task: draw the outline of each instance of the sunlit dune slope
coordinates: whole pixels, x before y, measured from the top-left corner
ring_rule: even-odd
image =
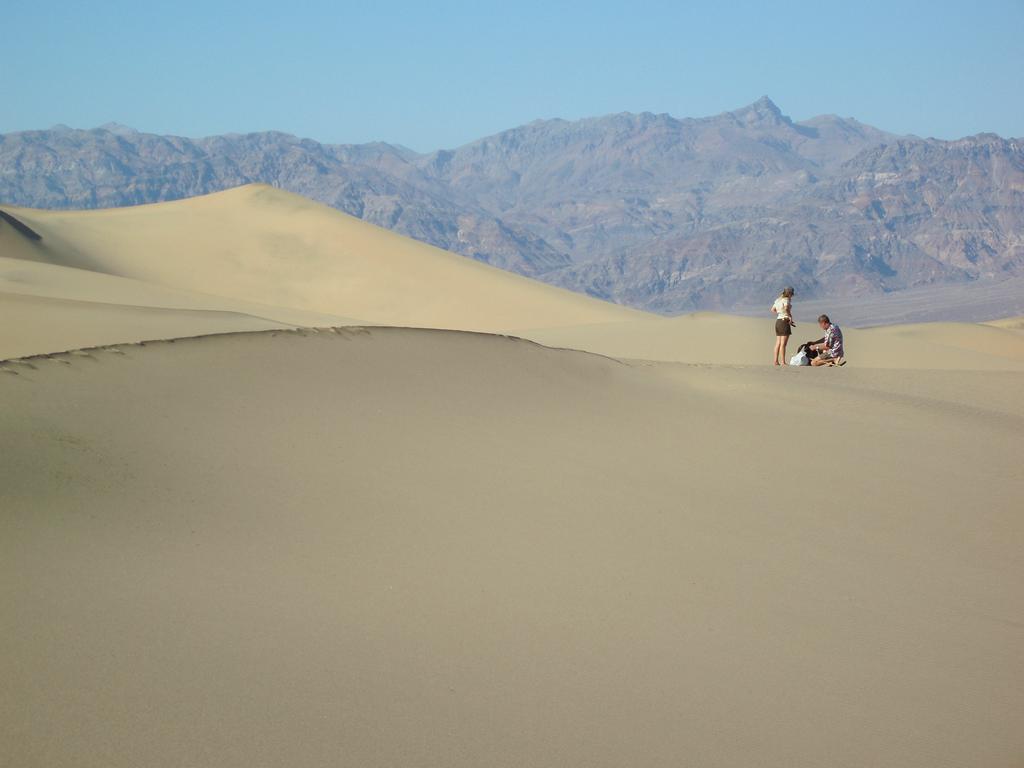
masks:
[[[250,185],[220,193],[168,203],[97,211],[46,211],[12,208],[6,209],[42,237],[38,242],[19,236],[8,226],[2,255],[106,273],[168,287],[318,313],[357,318],[375,324],[490,330],[596,322],[642,317],[644,313],[600,301],[515,275],[395,234],[299,196],[263,185]]]
[[[295,326],[335,325],[362,322],[349,316],[309,312],[289,307],[263,304],[193,291],[170,288],[157,284],[88,270],[17,258],[0,257],[0,292],[21,294],[25,296],[70,300],[95,303],[172,309],[211,310],[248,314]]]
[[[101,345],[235,331],[291,327],[359,324],[358,319],[314,313],[283,307],[276,307],[168,288],[145,282],[80,269],[21,259],[0,257],[0,359]]]
[[[624,363],[497,336],[386,328],[226,335],[0,364],[0,587],[4,629],[0,668],[0,742],[10,765],[91,766],[553,765],[734,766],[1010,766],[1023,754],[1024,669],[1020,627],[1023,476],[1020,471],[1023,373],[858,369],[789,376],[770,369]]]

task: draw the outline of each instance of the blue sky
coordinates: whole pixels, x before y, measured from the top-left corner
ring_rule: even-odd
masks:
[[[667,112],[678,117],[707,115],[740,107],[767,93],[794,120],[830,112],[854,117],[889,131],[947,138],[987,131],[1024,137],[1024,0],[966,2],[744,2],[716,3],[488,2],[376,3],[251,1],[245,4],[187,0],[164,4],[93,2],[10,3],[3,9],[4,44],[0,51],[0,132],[48,127],[57,123],[89,128],[114,120],[145,131],[193,136],[275,129],[333,143],[387,140],[424,151],[453,146],[539,118],[575,118],[625,111]]]

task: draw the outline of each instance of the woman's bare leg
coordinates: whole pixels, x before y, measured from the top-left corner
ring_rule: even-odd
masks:
[[[787,336],[778,337],[781,339],[781,365],[788,365],[788,360],[786,356],[786,350],[789,338],[788,334]]]
[[[774,365],[779,366],[780,364],[779,359],[782,342],[783,337],[777,335],[774,350]]]

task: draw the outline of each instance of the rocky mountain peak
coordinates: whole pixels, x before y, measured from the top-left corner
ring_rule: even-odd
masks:
[[[138,134],[138,130],[129,126],[116,122],[108,122],[96,128],[119,136],[132,136]]]
[[[766,125],[788,125],[792,122],[766,94],[746,107],[726,113],[745,126]]]

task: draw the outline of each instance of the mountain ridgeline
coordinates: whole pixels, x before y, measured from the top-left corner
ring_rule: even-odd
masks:
[[[858,297],[927,286],[1000,281],[1024,275],[1024,141],[986,134],[950,141],[893,135],[848,118],[825,116],[794,123],[767,96],[745,108],[708,118],[678,119],[662,114],[621,114],[575,121],[541,120],[454,149],[422,154],[390,144],[328,145],[275,132],[191,139],[145,134],[113,124],[92,130],[54,129],[0,135],[0,202],[40,208],[93,208],[141,204],[195,196],[251,182],[268,183],[327,204],[383,227],[502,268],[612,301],[665,313],[756,305],[785,281],[803,296]]]

